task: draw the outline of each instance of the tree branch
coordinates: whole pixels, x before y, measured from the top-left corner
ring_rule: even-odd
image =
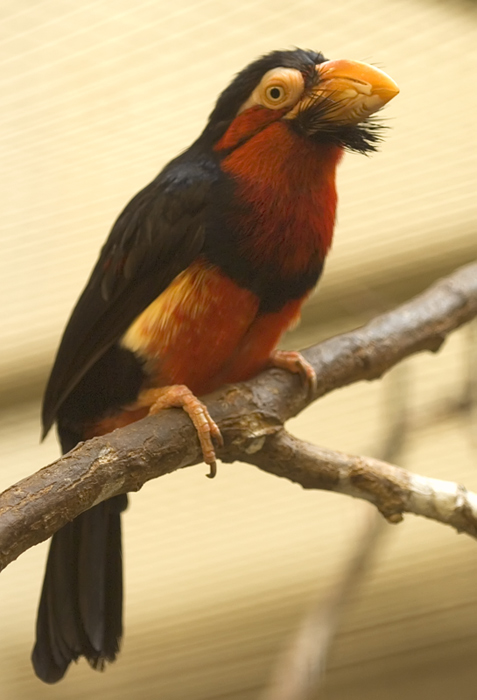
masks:
[[[261,450],[247,460],[269,473],[288,478],[306,488],[328,490],[367,500],[376,506],[389,523],[399,523],[403,518],[403,513],[413,513],[453,527],[459,532],[464,532],[477,539],[477,494],[467,491],[463,486],[456,483],[418,475],[382,461],[369,457],[355,456],[315,446],[297,439],[282,429],[274,435],[268,436]]]
[[[300,443],[281,431],[283,424],[302,410],[311,402],[335,389],[360,380],[375,380],[404,358],[424,350],[437,351],[449,333],[477,316],[477,263],[462,268],[398,309],[380,316],[362,328],[330,339],[305,351],[304,355],[318,373],[318,387],[314,396],[309,398],[297,377],[281,370],[269,370],[251,381],[225,388],[209,396],[206,404],[225,437],[225,446],[217,454],[224,461],[246,461],[274,473],[271,453],[281,474],[307,487],[332,489],[371,500],[391,522],[399,520],[403,512],[412,512],[436,519],[476,536],[476,497],[449,483],[411,475],[385,463],[342,455]],[[85,510],[113,495],[138,490],[148,480],[197,463],[201,458],[197,437],[191,423],[181,410],[171,409],[157,416],[151,416],[110,434],[79,445],[67,455],[8,489],[0,497],[0,570],[30,547],[51,536],[54,532]]]

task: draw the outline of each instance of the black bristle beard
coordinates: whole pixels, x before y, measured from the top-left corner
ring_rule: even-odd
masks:
[[[337,105],[331,99],[321,99],[300,112],[291,123],[296,130],[304,136],[316,142],[337,145],[348,151],[365,154],[376,152],[379,144],[383,139],[383,132],[388,128],[373,115],[358,124],[348,124],[333,120],[333,112],[337,109]]]

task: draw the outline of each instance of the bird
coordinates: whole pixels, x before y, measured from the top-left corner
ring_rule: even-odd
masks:
[[[219,97],[200,136],[127,204],[115,223],[66,326],[45,391],[42,411],[43,435],[56,423],[62,451],[67,453],[81,441],[104,434],[169,407],[181,407],[191,416],[211,477],[216,471],[216,449],[222,434],[199,398],[227,383],[244,381],[273,365],[299,374],[312,391],[316,376],[299,352],[276,350],[281,335],[299,319],[301,307],[316,286],[332,242],[337,202],[335,173],[345,150],[366,154],[378,150],[382,127],[373,115],[400,92],[395,82],[379,68],[351,59],[327,59],[321,52],[297,49],[273,51],[253,61],[237,75]],[[92,668],[101,670],[118,655],[122,634],[122,596],[121,514],[127,506],[126,494],[99,503],[62,527],[52,538],[39,605],[32,661],[36,675],[47,684],[61,680],[71,663],[84,656]]]

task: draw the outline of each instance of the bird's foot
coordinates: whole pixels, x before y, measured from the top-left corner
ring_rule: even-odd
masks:
[[[271,355],[269,359],[269,366],[284,369],[296,374],[300,374],[303,381],[307,389],[309,396],[313,397],[317,389],[317,376],[315,371],[311,364],[305,360],[299,352],[295,351],[287,351],[275,350]]]
[[[211,417],[206,406],[184,385],[173,385],[156,389],[149,389],[142,393],[141,401],[150,405],[149,414],[156,414],[165,409],[173,407],[182,408],[189,416],[197,432],[203,456],[204,462],[210,466],[210,473],[206,475],[210,478],[215,477],[217,471],[216,458],[213,439],[219,446],[223,446],[223,438],[217,425]]]

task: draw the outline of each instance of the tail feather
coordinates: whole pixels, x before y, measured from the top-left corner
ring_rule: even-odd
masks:
[[[119,496],[102,503],[87,511],[56,533],[52,538],[38,614],[36,633],[36,642],[32,655],[33,666],[38,677],[48,683],[54,683],[62,678],[71,662],[84,655],[93,668],[102,669],[106,662],[114,660],[118,651],[122,632],[122,566],[120,514],[127,504],[127,496]]]

